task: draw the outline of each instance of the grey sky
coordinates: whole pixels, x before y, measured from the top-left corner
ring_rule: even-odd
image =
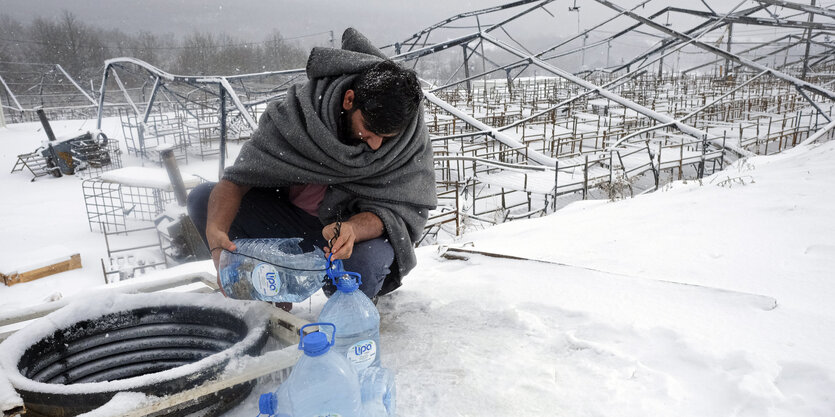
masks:
[[[338,43],[342,31],[349,26],[354,26],[378,45],[389,44],[406,38],[417,31],[453,15],[506,3],[514,0],[473,0],[461,1],[439,0],[410,1],[402,0],[354,0],[350,1],[302,0],[109,0],[0,0],[0,12],[26,23],[36,17],[57,18],[65,8],[92,25],[107,28],[118,28],[128,33],[135,33],[142,30],[174,34],[178,37],[196,31],[228,34],[245,41],[261,41],[275,28],[288,38],[333,31]],[[586,29],[612,16],[615,12],[590,0],[576,0],[581,12],[568,12],[575,0],[558,0],[548,5],[547,9],[553,16],[539,9],[517,22],[506,27],[510,34],[533,50],[553,45],[558,37],[576,34],[579,28]],[[628,56],[656,42],[657,38],[645,36],[637,39],[620,39],[612,44],[612,56],[623,54]],[[654,0],[636,11],[645,17],[668,5],[703,10],[707,10],[700,0]],[[735,39],[743,40],[747,37],[773,37],[771,28],[745,27],[734,30]],[[620,18],[595,34],[599,39],[634,23],[630,18]],[[740,0],[706,0],[719,13],[726,12],[738,5]],[[698,19],[673,14],[670,21],[679,29],[690,28]],[[301,46],[324,45],[330,39],[327,33],[301,39]],[[642,0],[611,0],[628,9],[638,4]],[[447,31],[441,36],[452,37],[470,33],[473,29]],[[496,23],[498,15],[482,18],[481,24]],[[822,0],[817,5],[831,6],[835,0]],[[749,0],[742,7],[749,7],[756,3]],[[601,49],[598,55],[607,53]]]
[[[182,35],[196,30],[206,32],[223,32],[245,40],[260,40],[275,28],[286,37],[300,36],[333,30],[337,37],[345,27],[354,26],[378,44],[387,43],[402,39],[425,27],[456,14],[506,3],[513,0],[472,0],[464,1],[434,0],[417,1],[395,0],[360,0],[348,1],[304,0],[149,0],[145,1],[133,0],[0,0],[0,11],[26,23],[35,17],[56,18],[66,9],[95,26],[121,29],[129,33],[145,30]],[[527,39],[538,37],[545,31],[552,35],[566,35],[577,31],[578,14],[567,11],[575,0],[559,0],[547,6],[554,18],[542,11],[537,11],[522,24],[514,26],[512,34]],[[581,7],[579,17],[582,28],[588,26],[614,13],[589,0],[576,0]],[[669,4],[705,9],[699,2],[683,0],[654,0],[646,7],[644,15]],[[627,7],[637,4],[638,0],[616,0],[618,4]],[[325,43],[329,35],[320,35],[307,39]]]
[[[355,26],[377,43],[385,43],[404,38],[422,28],[454,14],[504,3],[503,0],[437,1],[422,2],[395,0],[330,1],[320,0],[291,0],[269,1],[243,0],[152,0],[148,1],[126,0],[103,1],[99,0],[0,0],[0,11],[22,21],[28,21],[37,16],[51,18],[59,16],[65,8],[95,26],[119,28],[126,32],[145,30],[174,33],[180,35],[197,30],[207,32],[225,32],[241,39],[260,40],[274,29],[279,29],[286,38],[334,30],[337,38],[343,29],[349,26]],[[317,40],[326,40],[328,35],[320,35]]]

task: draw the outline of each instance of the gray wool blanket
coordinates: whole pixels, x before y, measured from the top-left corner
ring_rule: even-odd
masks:
[[[344,220],[359,212],[372,212],[382,220],[395,254],[395,262],[381,292],[388,292],[400,286],[401,279],[417,264],[412,243],[421,236],[429,210],[435,208],[437,200],[435,191],[432,150],[422,108],[399,136],[386,140],[376,152],[365,145],[350,145],[341,142],[337,135],[343,95],[359,72],[381,61],[386,57],[355,29],[347,29],[343,35],[342,49],[314,48],[307,63],[308,82],[290,88],[284,100],[270,103],[250,141],[245,144],[234,164],[226,169],[223,178],[238,184],[259,187],[283,187],[296,184],[325,184],[329,186],[318,212],[323,225],[336,221],[339,216]]]

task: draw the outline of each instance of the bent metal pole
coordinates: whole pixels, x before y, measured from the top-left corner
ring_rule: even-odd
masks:
[[[527,58],[533,64],[562,78],[587,89],[592,90],[601,96],[626,107],[663,124],[667,124],[690,136],[700,139],[707,137],[714,144],[720,147],[723,141],[719,136],[686,124],[668,115],[657,112],[623,97],[613,92],[596,85],[533,56],[524,53],[488,34],[482,32],[481,37],[487,41],[508,52],[523,58]],[[751,153],[741,148],[725,144],[726,147],[741,155],[746,155]]]
[[[468,124],[480,130],[485,134],[490,136],[507,146],[513,149],[525,149],[524,153],[527,155],[528,159],[545,166],[556,167],[556,159],[547,156],[532,149],[528,149],[520,142],[516,139],[468,115],[459,109],[434,95],[430,92],[424,91],[424,95],[426,99]]]

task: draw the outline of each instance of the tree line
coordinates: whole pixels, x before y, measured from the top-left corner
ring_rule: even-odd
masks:
[[[114,29],[104,29],[88,24],[67,10],[57,19],[36,18],[26,25],[7,15],[0,14],[0,73],[6,78],[33,76],[20,71],[30,71],[16,63],[60,64],[73,78],[80,82],[100,79],[105,59],[117,57],[133,57],[147,62],[167,72],[183,75],[228,75],[305,67],[308,51],[284,39],[279,31],[274,31],[261,41],[247,42],[222,33],[194,32],[180,39],[169,33],[164,34],[149,32],[127,33]]]

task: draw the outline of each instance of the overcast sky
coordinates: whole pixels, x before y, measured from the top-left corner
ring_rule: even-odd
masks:
[[[299,40],[301,46],[327,45],[330,38],[329,31],[333,31],[338,46],[342,31],[349,26],[357,28],[379,46],[403,40],[421,29],[458,14],[507,3],[513,0],[425,0],[419,1],[391,0],[139,0],[0,0],[0,12],[25,23],[36,17],[57,18],[67,9],[92,25],[107,28],[118,28],[127,33],[146,31],[172,33],[178,37],[195,31],[228,34],[244,41],[263,41],[270,32],[278,29],[285,38],[303,37]],[[615,15],[614,11],[591,0],[576,0],[580,12],[568,12],[575,0],[557,0],[547,5],[548,12],[538,10],[505,27],[511,35],[534,51],[557,44],[558,38],[574,35]],[[633,56],[658,41],[657,37],[635,34],[633,38],[621,38],[612,43],[608,53],[604,47],[590,52],[608,58],[607,54]],[[652,0],[645,7],[635,10],[646,17],[667,5],[707,11],[700,0]],[[757,40],[762,41],[776,36],[773,28],[755,27],[741,27],[734,30],[734,41]],[[602,38],[634,23],[633,19],[622,17],[593,34],[592,38]],[[700,19],[674,14],[668,18],[675,29],[685,30],[696,24]],[[708,4],[719,13],[727,12],[739,5],[740,0],[707,0]],[[433,38],[433,42],[474,32],[471,27],[444,32]],[[644,0],[611,0],[623,8],[632,8]],[[495,14],[480,18],[482,24],[496,23],[503,15]],[[818,0],[817,4],[826,7],[834,5],[835,0]],[[457,22],[452,25],[470,25],[475,21],[471,18]],[[723,33],[718,31],[704,39],[717,38]],[[514,9],[513,14],[532,6],[527,5]],[[755,2],[748,0],[741,8],[751,7]],[[645,33],[658,33],[651,29],[644,29]],[[785,10],[780,14],[791,14],[796,12]],[[811,0],[795,0],[806,4]],[[579,39],[569,48],[578,46]],[[658,22],[666,22],[664,16]]]
[[[355,0],[351,1],[301,0],[109,0],[0,0],[0,11],[26,23],[35,17],[56,18],[66,9],[92,24],[103,27],[119,28],[128,33],[133,33],[143,30],[182,35],[196,30],[206,32],[223,32],[245,40],[261,40],[275,28],[288,38],[334,30],[337,39],[346,26],[354,26],[378,44],[385,44],[400,40],[426,27],[456,14],[506,3],[512,0],[469,0],[465,1],[437,0],[410,1],[402,0]],[[559,0],[546,6],[555,18],[542,11],[537,11],[522,24],[513,27],[513,35],[528,39],[538,36],[543,32],[561,35],[576,33],[579,18],[583,27],[591,25],[615,13],[589,0],[576,0],[581,7],[580,14],[567,12],[575,0]],[[678,4],[703,9],[699,1],[677,0],[653,0],[644,11],[645,15],[668,4]],[[305,39],[322,43],[327,41],[330,35],[324,34]],[[619,4],[628,8],[639,0],[615,0]]]
[[[280,30],[285,37],[295,37],[334,30],[338,38],[344,28],[354,26],[378,43],[388,43],[407,36],[446,17],[470,10],[488,7],[507,2],[502,0],[436,1],[371,0],[353,1],[295,0],[266,1],[262,0],[107,0],[0,0],[0,11],[22,21],[28,21],[35,17],[57,17],[66,9],[97,26],[116,27],[130,33],[145,30],[174,33],[178,35],[195,31],[222,32],[247,40],[260,40],[274,29]],[[327,40],[329,35],[319,35],[318,40]]]

